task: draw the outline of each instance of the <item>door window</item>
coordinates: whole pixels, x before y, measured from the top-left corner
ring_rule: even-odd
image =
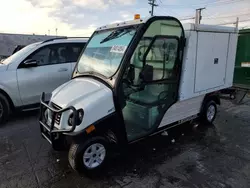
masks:
[[[28,59],[31,59],[36,60],[37,64],[40,66],[45,65],[49,63],[49,60],[48,60],[50,52],[49,48],[44,48],[40,50],[39,50],[29,57]]]
[[[82,49],[83,49],[83,45],[81,44],[74,44],[76,45],[70,44],[53,44],[55,45],[50,45],[43,47],[35,52],[26,59],[32,59],[37,61],[38,66],[49,65],[55,64],[59,64],[71,62],[76,62],[80,54]]]
[[[176,69],[178,64],[175,62],[177,57],[178,49],[178,40],[175,38],[169,37],[165,36],[167,37],[162,37],[156,38],[152,45],[148,50],[145,61],[146,65],[148,65],[152,66],[153,72],[152,82],[153,81],[154,81],[166,79],[174,79],[176,75]]]

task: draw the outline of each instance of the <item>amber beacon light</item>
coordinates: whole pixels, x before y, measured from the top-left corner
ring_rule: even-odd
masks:
[[[135,14],[134,17],[135,20],[140,19],[140,14]]]

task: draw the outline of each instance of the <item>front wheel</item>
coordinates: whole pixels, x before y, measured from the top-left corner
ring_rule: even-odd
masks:
[[[204,107],[202,115],[204,117],[202,117],[206,124],[207,123],[212,124],[216,117],[217,113],[217,106],[215,102],[213,101],[208,101],[210,102],[206,103],[205,107]]]
[[[68,156],[69,164],[70,162],[71,167],[79,173],[83,172],[89,175],[93,175],[99,171],[104,165],[107,159],[108,151],[108,144],[106,140],[102,137],[93,137],[83,143],[77,144],[75,143],[71,145]]]

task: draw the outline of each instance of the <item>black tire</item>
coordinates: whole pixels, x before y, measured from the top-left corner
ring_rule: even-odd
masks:
[[[217,106],[215,102],[216,101],[211,100],[207,102],[204,106],[202,113],[202,119],[204,123],[208,124],[212,124],[216,117],[217,113]],[[214,109],[214,114],[209,117],[209,116],[211,109]]]
[[[107,161],[109,149],[107,140],[103,137],[101,137],[97,136],[99,137],[94,137],[87,140],[83,143],[73,143],[70,147],[68,155],[68,159],[71,166],[74,170],[81,174],[82,173],[83,173],[90,176],[97,175],[105,165],[106,161]],[[84,154],[87,149],[94,144],[100,144],[105,147],[106,152],[105,156],[102,162],[98,166],[94,168],[90,168],[84,164],[83,157]]]
[[[8,119],[10,114],[10,105],[8,100],[4,95],[0,93],[0,125],[5,123]],[[2,113],[1,111],[2,108]]]
[[[231,93],[230,96],[231,101],[232,100],[236,99],[236,93]]]

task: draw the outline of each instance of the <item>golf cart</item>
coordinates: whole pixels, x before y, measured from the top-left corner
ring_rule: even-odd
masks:
[[[156,16],[144,19],[137,17],[133,20],[100,27],[92,35],[81,55],[76,66],[71,80],[54,90],[48,104],[44,100],[45,92],[41,98],[40,125],[42,135],[52,146],[56,150],[63,149],[65,145],[70,144],[69,155],[69,162],[73,169],[79,172],[94,172],[102,167],[112,147],[117,145],[121,149],[130,144],[160,133],[185,122],[200,119],[210,123],[214,121],[217,111],[217,105],[221,103],[216,91],[224,88],[231,87],[232,83],[234,62],[237,39],[237,33],[234,28],[217,26],[187,24],[183,26],[179,20],[173,17],[165,16]]]

